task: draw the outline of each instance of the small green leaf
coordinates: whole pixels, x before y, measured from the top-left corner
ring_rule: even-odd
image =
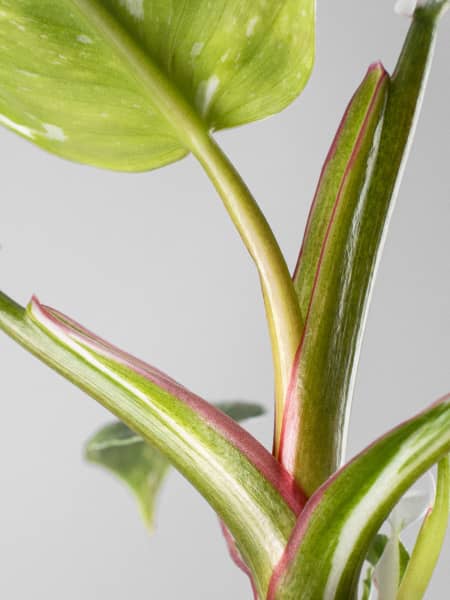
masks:
[[[85,452],[85,456],[88,461],[104,467],[113,473],[129,487],[137,499],[143,519],[149,530],[153,531],[155,504],[163,482],[170,466],[170,461],[158,450],[146,442],[142,437],[135,433],[123,423],[119,421],[105,426],[87,441]],[[240,402],[227,402],[215,406],[237,421],[265,414],[262,406],[256,404]]]
[[[371,566],[375,567],[379,561],[384,551],[389,539],[387,535],[378,533],[375,537],[370,546],[367,554],[366,559],[370,564]],[[409,552],[401,541],[399,541],[400,567],[401,577],[405,570],[409,560]]]
[[[149,529],[153,529],[154,514],[156,497],[170,465],[169,460],[156,449],[145,443],[142,437],[136,434],[121,422],[115,422],[104,427],[87,442],[85,456],[88,461],[102,466],[111,471],[127,484],[134,494],[138,502],[143,519]]]
[[[227,401],[214,404],[217,408],[226,414],[234,420],[240,422],[252,418],[264,415],[266,411],[263,406],[255,403],[244,402],[240,401]]]
[[[134,171],[151,169],[177,160],[187,153],[193,123],[203,122],[205,130],[229,127],[263,118],[286,107],[303,89],[312,68],[314,53],[314,0],[286,0],[275,2],[244,0],[166,0],[14,0],[0,0],[0,122],[49,151],[69,159],[111,169]]]
[[[450,395],[417,416],[393,430],[370,446],[332,477],[311,497],[298,519],[282,560],[274,574],[269,589],[268,600],[300,600],[324,598],[328,600],[347,600],[354,597],[358,583],[360,571],[374,536],[395,505],[410,486],[437,461],[450,452]]]

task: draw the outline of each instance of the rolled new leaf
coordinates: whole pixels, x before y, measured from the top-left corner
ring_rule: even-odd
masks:
[[[138,171],[155,168],[181,158],[190,150],[193,123],[205,130],[225,128],[257,120],[281,110],[297,97],[309,78],[314,58],[314,0],[288,0],[256,3],[251,0],[190,0],[175,2],[152,0],[0,0],[0,122],[43,148],[68,159],[115,170]]]
[[[0,292],[0,328],[54,369],[92,396],[136,432],[167,456],[173,465],[200,491],[229,529],[241,554],[252,574],[260,596],[264,598],[272,571],[282,553],[303,501],[292,479],[275,460],[254,438],[222,412],[193,394],[165,374],[109,344],[58,312],[43,306],[34,298],[25,310]]]
[[[352,365],[357,351],[364,316],[365,298],[371,277],[366,265],[366,255],[360,251],[360,241],[366,233],[361,227],[361,215],[366,211],[377,223],[379,208],[375,203],[369,202],[365,192],[367,182],[371,176],[378,149],[379,135],[384,112],[388,86],[388,76],[380,63],[371,67],[348,107],[325,164],[311,211],[294,280],[305,325],[292,372],[292,379],[287,395],[278,453],[279,459],[310,494],[340,465],[347,417],[347,400],[353,377]]]
[[[398,188],[417,119],[430,67],[439,16],[448,4],[448,0],[422,1],[415,13],[396,68],[389,83],[381,130],[373,129],[377,104],[367,105],[366,126],[364,116],[357,111],[361,98],[380,67],[367,77],[350,105],[326,162],[311,213],[298,265],[294,277],[301,310],[307,322],[294,369],[290,392],[286,401],[280,458],[307,493],[312,493],[344,460],[350,405],[360,344],[372,285]],[[372,151],[367,152],[371,136],[375,133],[378,138]]]
[[[120,421],[116,421],[103,427],[87,441],[85,449],[85,456],[88,461],[103,467],[113,473],[127,485],[136,498],[144,521],[149,530],[153,530],[155,506],[157,498],[170,466],[170,462],[167,457]],[[263,408],[256,404],[240,402],[224,402],[215,406],[238,422],[264,413]]]
[[[347,600],[354,597],[358,583],[360,570],[374,536],[397,502],[416,479],[450,451],[450,396],[447,396],[414,418],[395,429],[371,445],[330,479],[311,497],[299,518],[284,555],[274,573],[268,593],[268,600],[309,600],[321,598],[328,600]]]

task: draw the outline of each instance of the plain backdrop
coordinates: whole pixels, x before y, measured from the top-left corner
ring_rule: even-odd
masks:
[[[150,174],[129,175],[105,172],[59,160],[2,128],[0,132],[1,170],[0,266],[2,290],[24,304],[33,293],[124,348],[155,364],[209,400],[241,398],[265,403],[269,415],[247,425],[269,447],[272,427],[272,378],[270,350],[256,273],[214,190],[192,157]],[[161,496],[156,535],[148,537],[129,493],[110,476],[82,462],[82,442],[110,417],[103,409],[1,335],[1,392],[0,597],[9,600],[122,600],[126,598],[217,600],[251,598],[247,581],[229,561],[214,514],[200,496],[174,471]],[[449,391],[450,222],[448,109],[450,105],[449,64],[450,17],[443,20],[423,111],[381,262],[364,340],[350,427],[349,457],[387,429]],[[302,97],[281,115],[217,136],[254,192],[273,227],[291,267],[295,262],[310,202],[325,154],[348,100],[373,59],[382,59],[389,70],[393,67],[409,21],[394,14],[392,0],[321,0],[318,4],[318,42],[316,69]],[[449,538],[427,598],[448,599],[450,543]]]

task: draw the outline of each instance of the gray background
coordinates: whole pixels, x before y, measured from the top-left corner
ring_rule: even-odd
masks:
[[[66,312],[123,347],[159,366],[208,399],[244,398],[272,405],[271,358],[255,271],[209,182],[192,158],[156,172],[132,176],[99,171],[55,159],[3,129],[0,133],[2,167],[1,254],[1,288],[24,304],[34,291],[47,303]],[[110,477],[83,463],[80,445],[95,428],[110,418],[101,408],[1,335],[1,395],[2,399],[0,549],[0,597],[9,599],[121,600],[129,598],[249,599],[247,582],[228,560],[213,512],[182,478],[173,473],[160,502],[157,533],[150,539],[139,521],[131,496]],[[448,108],[450,100],[448,73],[450,18],[442,24],[427,96],[378,276],[364,342],[351,423],[350,455],[381,433],[449,390],[449,229]],[[324,156],[346,103],[371,61],[380,57],[391,69],[408,23],[392,13],[392,1],[320,0],[316,70],[302,98],[280,116],[218,136],[257,196],[278,237],[290,265],[294,265],[308,209]],[[448,539],[429,597],[448,598],[450,543]],[[271,415],[250,424],[249,429],[270,446]]]

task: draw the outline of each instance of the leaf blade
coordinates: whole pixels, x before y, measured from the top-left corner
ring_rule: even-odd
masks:
[[[0,122],[49,151],[69,159],[105,168],[128,171],[148,170],[181,159],[190,148],[179,122],[186,118],[204,129],[229,127],[262,118],[282,109],[298,95],[308,79],[314,55],[314,0],[286,0],[282,3],[256,5],[251,1],[219,0],[210,6],[199,0],[188,0],[184,3],[162,3],[155,0],[71,0],[53,1],[18,0],[13,4],[0,0],[0,32],[3,40],[0,52]],[[277,86],[276,77],[284,82]]]

